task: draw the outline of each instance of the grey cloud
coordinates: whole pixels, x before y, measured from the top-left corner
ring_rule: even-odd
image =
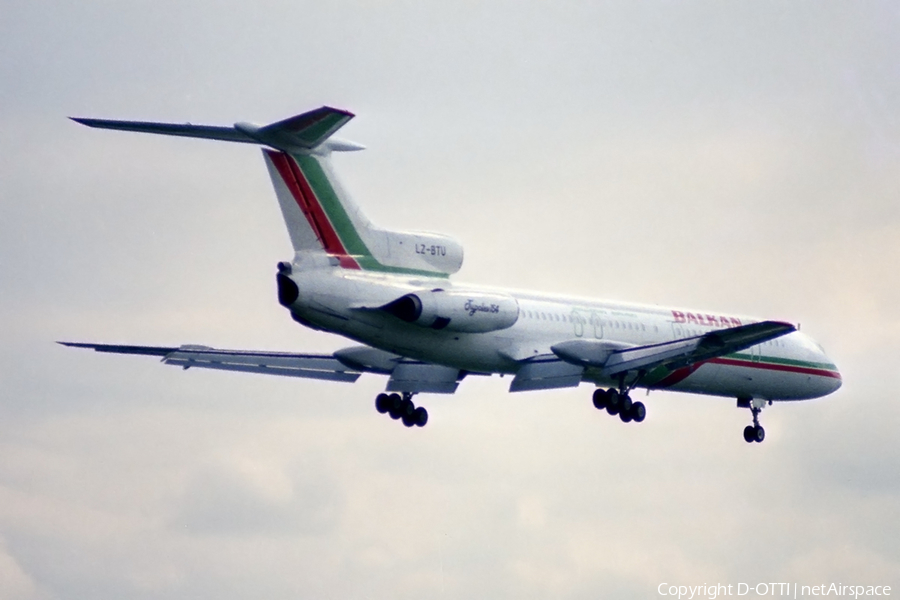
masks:
[[[289,474],[266,466],[262,468],[240,461],[206,466],[191,474],[171,525],[190,534],[283,535],[323,535],[333,531],[340,521],[342,510],[342,499],[337,482],[318,469],[294,467]]]

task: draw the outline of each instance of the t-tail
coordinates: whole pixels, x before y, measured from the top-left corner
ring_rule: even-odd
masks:
[[[327,267],[375,271],[422,276],[445,277],[458,271],[462,265],[463,248],[456,240],[442,234],[390,231],[376,227],[366,218],[340,183],[331,166],[331,152],[361,150],[364,146],[334,138],[334,133],[354,117],[353,113],[328,107],[322,107],[263,127],[241,122],[229,127],[73,118],[77,122],[91,127],[264,145],[263,153],[295,253],[293,268],[302,269]]]

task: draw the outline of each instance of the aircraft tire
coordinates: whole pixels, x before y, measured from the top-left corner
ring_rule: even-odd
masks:
[[[643,421],[646,417],[646,407],[642,402],[638,401],[633,403],[630,411],[632,416],[632,420],[639,423]]]
[[[415,409],[414,414],[415,425],[419,427],[423,427],[427,424],[428,420],[428,414],[427,410],[423,407],[419,407]]]
[[[609,389],[607,397],[607,404],[606,409],[609,415],[615,415],[619,413],[621,405],[621,396],[618,391],[614,389]]]
[[[622,422],[627,423],[633,420],[633,416],[630,409],[622,409],[619,414],[619,416]]]
[[[406,427],[410,428],[416,425],[416,419],[414,414],[404,414],[402,417],[402,422]]]
[[[756,434],[754,425],[749,425],[744,428],[743,435],[744,438],[747,443],[751,443],[755,440]]]
[[[609,396],[609,392],[606,390],[601,388],[597,388],[593,393],[593,404],[596,409],[601,410],[605,409],[607,406]]]
[[[405,399],[400,402],[399,411],[401,416],[405,417],[409,416],[410,418],[414,413],[416,407],[410,399]]]
[[[376,409],[379,413],[383,414],[387,413],[390,409],[389,402],[389,395],[382,393],[376,397],[375,405]]]
[[[765,429],[761,426],[755,426],[754,429],[754,437],[753,441],[760,443],[764,441],[765,437]]]
[[[633,402],[629,394],[620,394],[620,413],[629,413],[633,404]]]
[[[393,393],[388,395],[388,399],[387,404],[389,408],[389,414],[391,418],[395,420],[399,419],[404,415],[401,411],[402,400],[399,394]]]

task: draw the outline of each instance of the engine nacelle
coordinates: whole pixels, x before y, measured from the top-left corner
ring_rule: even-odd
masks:
[[[505,329],[510,327],[517,321],[519,314],[518,302],[513,297],[503,294],[456,291],[433,290],[422,292],[410,293],[382,307],[383,310],[409,323],[438,330],[442,329],[467,333],[481,333]]]

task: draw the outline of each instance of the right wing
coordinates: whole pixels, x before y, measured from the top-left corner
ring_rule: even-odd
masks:
[[[160,347],[64,342],[58,342],[64,346],[93,349],[98,352],[160,356],[164,364],[178,366],[185,368],[203,368],[268,374],[335,381],[355,382],[364,371],[345,364],[333,355],[303,354],[230,350],[219,350],[204,346],[188,345],[177,347]]]
[[[332,354],[297,354],[293,353],[214,349],[206,346],[184,345],[177,347],[166,347],[68,342],[59,342],[63,346],[92,349],[98,352],[154,356],[161,357],[164,364],[188,368],[203,368],[336,381],[355,382],[363,372],[389,376],[386,391],[399,392],[453,394],[459,383],[468,373],[455,368],[415,360],[367,346],[355,346],[339,350]]]

